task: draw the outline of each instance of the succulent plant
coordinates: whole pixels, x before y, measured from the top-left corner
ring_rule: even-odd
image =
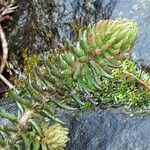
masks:
[[[25,149],[30,150],[34,149],[35,150],[40,150],[38,149],[47,150],[63,150],[66,146],[66,145],[69,140],[68,136],[69,132],[70,131],[66,128],[65,128],[60,124],[64,124],[62,122],[54,124],[55,125],[50,126],[48,125],[48,121],[49,117],[47,117],[43,114],[43,115],[37,112],[37,113],[32,110],[27,110],[23,113],[21,117],[18,116],[18,117],[5,111],[4,109],[0,108],[0,116],[9,119],[13,124],[10,128],[6,125],[1,126],[0,129],[0,133],[1,137],[0,142],[0,149],[3,150],[11,150],[16,149],[21,150]],[[48,116],[52,119],[50,114],[44,110],[42,111],[46,112],[47,116]]]
[[[15,147],[21,150],[23,145],[28,149],[32,149],[34,145],[34,150],[41,148],[44,150],[47,149],[59,149],[63,149],[67,141],[68,130],[59,125],[58,124],[49,128],[42,125],[47,123],[47,119],[51,119],[62,124],[64,123],[54,116],[56,107],[59,107],[70,110],[77,110],[71,105],[66,105],[64,101],[72,105],[72,101],[80,106],[84,105],[84,102],[86,98],[85,94],[87,95],[94,96],[92,92],[99,92],[101,89],[100,81],[101,77],[112,78],[111,71],[116,68],[120,67],[124,59],[124,54],[130,51],[136,39],[138,30],[136,23],[124,19],[122,20],[106,20],[98,22],[96,25],[89,25],[86,31],[80,31],[79,35],[79,39],[75,47],[70,41],[66,40],[65,50],[57,49],[55,50],[54,54],[50,54],[42,60],[44,65],[33,69],[33,78],[28,77],[25,81],[25,86],[28,92],[28,95],[23,97],[19,96],[19,92],[15,88],[11,88],[9,92],[9,97],[17,103],[19,110],[18,116],[13,115],[0,108],[0,116],[9,119],[13,123],[13,127],[9,128],[5,126],[0,128],[2,136],[1,145],[1,149],[11,149]]]
[[[68,136],[69,132],[68,128],[65,128],[60,125],[62,124],[58,124],[58,123],[50,127],[47,125],[45,125],[43,129],[44,131],[44,138],[42,138],[42,143],[46,144],[47,146],[48,144],[49,149],[52,150],[64,150],[64,149],[66,146],[66,144],[69,140]]]
[[[43,82],[43,84],[47,86],[53,93],[57,93],[56,97],[53,98],[57,101],[59,96],[61,101],[69,97],[74,100],[80,105],[84,105],[83,101],[84,101],[84,97],[82,95],[86,94],[91,95],[92,93],[101,89],[99,80],[103,76],[107,78],[112,78],[111,74],[111,70],[115,68],[121,67],[122,62],[124,59],[125,53],[129,52],[134,43],[137,36],[138,29],[136,23],[125,20],[106,20],[104,21],[99,21],[96,25],[92,26],[88,26],[87,30],[83,31],[84,32],[80,31],[79,40],[75,46],[69,41],[66,42],[65,49],[63,52],[61,49],[56,50],[54,54],[50,55],[49,57],[44,60],[45,70],[43,71],[36,69],[35,70],[37,78]],[[38,91],[41,92],[42,87],[36,82],[32,82],[31,86]],[[83,100],[81,101],[82,96]]]

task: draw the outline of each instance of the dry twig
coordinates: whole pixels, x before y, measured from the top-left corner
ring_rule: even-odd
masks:
[[[2,58],[0,68],[0,73],[1,75],[3,71],[7,62],[8,54],[8,45],[5,34],[1,25],[1,24],[0,25],[0,37],[2,48]],[[13,13],[18,6],[12,6],[14,5],[14,1],[13,0],[11,4],[7,6],[3,6],[0,10],[0,24],[1,22],[2,22],[6,20],[12,20],[12,17],[8,15],[12,13]],[[0,2],[2,2],[1,0]]]
[[[0,75],[2,73],[5,67],[7,61],[8,55],[8,44],[6,38],[6,37],[2,28],[1,23],[0,26],[0,36],[2,47],[2,59],[0,69]]]
[[[13,89],[15,87],[1,74],[0,75],[0,79],[10,88],[8,89]]]
[[[0,10],[0,37],[2,48],[2,58],[0,68],[0,79],[11,89],[15,87],[2,75],[2,73],[3,71],[7,62],[8,54],[8,45],[5,34],[1,25],[1,21],[2,22],[6,20],[12,20],[12,17],[8,15],[12,13],[13,13],[18,6],[14,6],[13,8],[14,2],[13,0],[11,4],[7,6],[3,6]],[[1,0],[0,2],[2,5],[2,2],[5,2]]]
[[[131,77],[135,80],[142,85],[150,92],[150,85],[146,84],[143,80],[140,79],[131,73],[127,71],[123,71],[123,73]]]

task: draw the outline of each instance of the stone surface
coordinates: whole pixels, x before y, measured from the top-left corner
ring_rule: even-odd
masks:
[[[150,27],[150,18],[149,20],[150,12],[150,0],[103,0],[55,0],[47,1],[49,0],[32,1],[28,0],[24,1],[22,0],[17,1],[20,7],[15,15],[14,14],[15,19],[14,23],[11,23],[8,33],[10,51],[16,54],[16,58],[10,57],[12,59],[16,59],[23,64],[23,54],[26,49],[30,53],[34,53],[44,51],[52,51],[55,47],[61,43],[67,38],[73,41],[77,41],[78,30],[81,28],[85,28],[87,24],[92,23],[92,24],[97,22],[101,19],[105,19],[123,17],[137,21],[139,28],[139,36],[133,51],[132,55],[139,65],[144,66],[150,66],[150,47],[149,43]]]
[[[139,26],[139,36],[133,51],[133,56],[136,61],[137,59],[138,64],[148,66],[150,65],[150,47],[149,43],[150,27],[150,0],[64,0],[39,0],[41,1],[36,0],[32,1],[28,0],[18,0],[18,4],[20,5],[18,12],[14,16],[15,20],[10,26],[8,30],[9,48],[11,52],[15,53],[19,62],[23,62],[23,53],[25,49],[32,53],[42,51],[51,50],[61,42],[67,38],[69,38],[72,42],[76,40],[79,28],[83,28],[89,23],[94,23],[101,19],[116,18],[120,16],[137,21]],[[70,135],[71,139],[67,146],[67,150],[150,150],[150,115],[147,114],[143,115],[137,115],[133,116],[130,114],[124,112],[120,109],[104,109],[96,108],[98,109],[73,114],[63,111],[59,111],[59,115],[69,128],[70,130]],[[1,100],[0,105],[4,107],[11,112],[15,113],[17,109],[13,103],[2,101]],[[11,124],[5,119],[0,119],[0,124]]]
[[[68,113],[65,112],[61,113],[61,117],[67,124],[70,129],[70,137],[71,139],[66,149],[69,150],[124,150],[149,150],[150,148],[150,133],[149,129],[150,127],[150,115],[132,115],[132,113],[127,111],[121,111],[124,109],[108,109],[104,110],[97,108],[97,110],[93,110],[82,113],[80,113],[74,116],[72,116]]]
[[[112,17],[110,18],[115,18],[119,17],[124,18],[135,20],[138,24],[139,28],[139,34],[138,39],[135,46],[134,47],[132,55],[140,67],[141,66],[150,67],[150,43],[149,45],[150,39],[150,0],[118,0],[117,3],[117,4],[112,14]]]
[[[7,111],[12,113],[13,114],[17,114],[17,111],[18,109],[15,103],[7,99],[1,99],[0,102],[0,107],[1,107]],[[11,126],[12,124],[8,119],[0,118],[0,125],[6,125]]]
[[[16,4],[19,4],[19,8],[14,15],[15,20],[12,24],[11,22],[8,33],[9,44],[9,48],[11,52],[11,57],[9,58],[14,60],[17,59],[19,64],[23,64],[24,60],[23,53],[26,51],[30,53],[33,53],[47,51],[51,51],[53,49],[67,38],[72,41],[76,41],[78,34],[79,28],[84,28],[90,23],[94,23],[101,19],[107,19],[110,17],[113,10],[116,4],[116,0],[58,0],[50,0],[52,1],[44,0],[36,1],[26,0],[27,1],[22,0],[18,0]],[[15,59],[12,55],[13,52],[16,56]],[[14,61],[13,66],[17,66]]]
[[[135,111],[124,107],[118,108],[111,108],[103,109],[97,106],[97,108],[83,112],[75,112],[73,113],[58,109],[57,115],[62,121],[66,123],[65,126],[69,128],[70,132],[70,140],[67,145],[66,150],[121,150],[150,150],[150,129],[149,131],[150,125],[150,115],[145,113],[146,114],[140,113],[136,114]],[[15,114],[17,111],[17,107],[13,103],[6,101],[0,102],[0,106],[3,106],[6,110]],[[0,125],[5,124],[11,126],[11,123],[6,119],[0,119]]]

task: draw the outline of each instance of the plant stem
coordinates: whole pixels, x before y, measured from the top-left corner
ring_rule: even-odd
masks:
[[[5,67],[7,61],[8,55],[8,45],[5,34],[2,28],[1,23],[0,25],[0,36],[2,48],[3,53],[2,56],[2,61],[0,67],[0,73],[2,73]]]
[[[145,82],[137,77],[131,73],[127,71],[123,71],[123,73],[131,77],[135,80],[137,81],[142,85],[150,92],[150,85],[146,84]]]
[[[14,87],[1,73],[0,75],[0,79],[11,89],[15,88]]]

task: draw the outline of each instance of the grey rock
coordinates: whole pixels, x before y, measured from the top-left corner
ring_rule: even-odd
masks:
[[[70,132],[69,136],[70,140],[67,145],[66,150],[122,150],[150,150],[150,129],[149,131],[150,125],[150,115],[145,113],[146,114],[136,114],[135,111],[124,107],[118,108],[111,108],[103,109],[97,106],[97,108],[83,112],[77,111],[79,112],[70,112],[60,109],[57,110],[57,116],[65,123],[65,127],[68,127]],[[7,101],[1,101],[0,105],[8,111],[16,114],[17,108],[15,104],[11,103]],[[0,119],[0,125],[6,125],[10,126],[13,124],[6,119]],[[55,123],[52,120],[50,123],[51,124]]]
[[[63,43],[67,38],[74,42],[78,39],[77,38],[79,28],[85,28],[89,23],[93,24],[97,22],[101,19],[118,18],[118,17],[130,19],[134,20],[138,23],[139,29],[139,34],[138,39],[134,47],[132,55],[135,60],[139,66],[150,67],[150,47],[149,43],[150,27],[150,22],[149,18],[150,14],[150,0],[103,0],[53,0],[49,1],[47,0],[33,1],[28,0],[24,1],[23,0],[19,0],[18,3],[20,7],[16,14],[14,15],[15,21],[11,26],[8,31],[9,45],[11,52],[16,54],[18,61],[23,65],[23,58],[22,54],[27,47],[29,53],[43,52],[48,51],[52,51],[59,43]]]
[[[65,112],[61,115],[65,117],[61,117],[67,124],[70,129],[70,137],[71,139],[69,143],[68,142],[67,150],[122,150],[149,150],[150,148],[150,130],[149,132],[150,124],[150,115],[132,115],[132,113],[126,112],[122,110],[124,109],[108,109],[104,110],[97,108],[97,110],[95,110],[87,111],[83,113],[79,113],[74,116],[72,116]]]
[[[94,23],[101,19],[117,18],[120,16],[137,21],[139,26],[139,36],[132,54],[134,58],[140,65],[149,66],[150,64],[150,48],[149,44],[150,26],[150,22],[149,18],[150,14],[150,0],[84,0],[43,0],[38,1],[22,0],[17,0],[20,6],[18,11],[15,15],[15,22],[11,24],[7,35],[9,40],[11,52],[16,53],[19,62],[23,62],[22,55],[23,51],[27,48],[32,53],[42,51],[51,50],[60,42],[68,38],[72,41],[76,41],[76,32],[78,28],[77,26],[75,32],[72,26],[74,24],[81,23],[85,26],[90,23]],[[103,109],[97,108],[97,109],[84,112],[72,113],[61,110],[58,112],[58,116],[66,123],[66,125],[70,130],[70,141],[67,146],[66,150],[139,150],[150,150],[150,115],[145,114],[141,116],[137,115],[133,116],[125,112],[121,109]],[[13,103],[2,101],[0,105],[15,114],[17,111],[17,107]],[[9,120],[0,119],[0,124],[10,124]]]
[[[119,18],[117,17],[125,18],[133,20],[137,22],[139,27],[139,34],[138,39],[134,47],[132,55],[135,60],[139,66],[148,68],[149,66],[150,68],[150,43],[149,45],[150,39],[150,0],[118,0],[117,3],[117,4],[113,12],[112,13],[112,18]]]
[[[17,114],[17,109],[18,111],[17,105],[13,102],[7,99],[1,99],[0,102],[0,107],[1,107],[7,111],[15,115]],[[8,125],[10,127],[12,124],[9,120],[4,118],[0,118],[0,125]]]
[[[10,55],[15,54],[18,61],[20,65],[24,65],[23,58],[23,54],[25,49],[27,49],[29,53],[43,52],[48,51],[52,51],[58,44],[63,42],[68,38],[73,42],[77,40],[78,31],[81,27],[85,28],[89,23],[94,23],[101,19],[107,19],[110,17],[113,10],[116,4],[116,0],[58,0],[49,0],[51,1],[45,0],[35,1],[25,0],[27,1],[22,0],[18,0],[17,3],[19,6],[19,8],[14,16],[15,20],[9,28],[8,34],[9,44],[9,48],[11,51]],[[13,65],[17,67],[17,63],[12,61]],[[15,57],[10,57],[10,59]]]

